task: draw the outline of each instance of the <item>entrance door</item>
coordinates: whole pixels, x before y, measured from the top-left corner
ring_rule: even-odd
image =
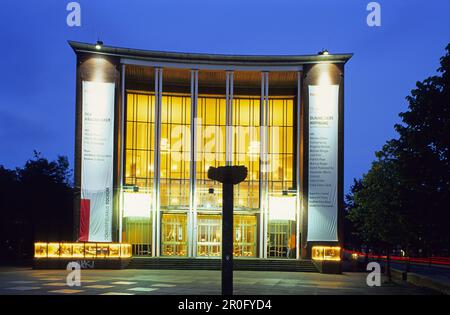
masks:
[[[186,214],[170,214],[164,213],[162,216],[162,255],[167,256],[187,256],[187,218]]]
[[[212,257],[221,255],[221,215],[198,215],[197,222],[197,256]]]
[[[278,220],[276,221],[271,221],[268,226],[268,257],[273,258],[295,258],[295,246],[296,242],[295,237],[295,222],[286,220]]]
[[[234,251],[233,255],[237,257],[255,257],[256,253],[256,215],[234,215]]]
[[[143,218],[125,217],[124,221],[123,242],[132,244],[132,251],[133,255],[140,256],[152,256],[152,222],[150,218]]]

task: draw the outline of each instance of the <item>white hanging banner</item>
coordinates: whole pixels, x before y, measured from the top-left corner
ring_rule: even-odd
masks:
[[[82,81],[82,137],[81,178],[81,195],[79,240],[93,242],[111,242],[113,198],[113,168],[114,124],[114,104],[115,84],[98,82]]]
[[[307,241],[338,241],[337,229],[338,215],[337,193],[338,183],[338,111],[339,89],[339,85],[310,85],[308,90],[309,96],[309,153],[308,200],[308,230]]]

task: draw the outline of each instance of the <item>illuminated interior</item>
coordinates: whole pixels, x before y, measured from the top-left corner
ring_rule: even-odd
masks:
[[[151,198],[151,194],[147,193],[142,193],[128,192],[126,190],[123,194],[123,218],[149,218],[150,216],[151,202],[152,202]]]
[[[294,176],[294,98],[284,97],[274,97],[269,98],[268,119],[268,165],[267,173],[268,189],[268,236],[267,253],[268,257],[279,258],[295,258],[296,244],[296,219],[295,215],[296,203],[296,194],[293,188],[295,187]]]
[[[187,214],[180,214],[164,213],[162,216],[162,255],[167,256],[187,256]]]
[[[257,221],[255,215],[234,215],[234,244],[233,255],[236,257],[256,257],[257,253],[256,249],[257,233]]]
[[[213,210],[220,211],[222,204],[222,185],[218,182],[208,179],[207,172],[210,166],[217,167],[225,164],[225,135],[226,125],[225,121],[226,113],[226,105],[224,97],[217,97],[200,95],[198,99],[197,117],[198,121],[198,139],[202,140],[197,145],[196,178],[196,205],[199,210]]]
[[[313,260],[326,261],[340,261],[341,259],[341,249],[340,247],[330,246],[313,246],[312,249],[312,258]]]
[[[128,258],[132,256],[131,244],[117,243],[51,243],[37,242],[34,246],[35,251],[33,256],[38,259],[43,258],[59,259],[57,258],[92,258],[96,259],[117,258]]]
[[[294,108],[296,91],[292,89],[292,81],[296,85],[297,73],[274,74],[273,80],[276,84],[270,87],[267,115],[267,152],[268,160],[266,172],[261,166],[261,71],[236,71],[234,75],[234,93],[231,104],[231,114],[227,109],[226,72],[216,70],[199,70],[197,98],[192,97],[192,74],[190,70],[168,68],[164,70],[162,79],[160,152],[155,150],[156,117],[155,68],[132,66],[127,68],[126,110],[124,182],[122,204],[122,241],[132,244],[133,255],[154,256],[152,250],[159,246],[161,256],[180,256],[216,257],[221,255],[221,234],[222,184],[208,179],[207,172],[210,166],[225,166],[228,149],[234,164],[245,165],[248,169],[248,178],[234,188],[235,224],[234,254],[238,257],[260,257],[262,237],[267,240],[267,257],[278,258],[296,258],[296,210],[297,212],[294,144],[295,140]],[[233,128],[232,143],[227,149],[227,113]],[[191,162],[191,132],[195,123],[195,161]],[[160,180],[156,184],[154,164],[158,155],[160,160]],[[259,227],[263,203],[267,212],[265,227]],[[282,89],[277,84],[289,80],[289,89]],[[154,208],[155,202],[155,192],[159,192],[159,209]],[[263,228],[265,235],[259,234]],[[193,101],[196,107],[191,109]]]
[[[259,182],[260,144],[260,97],[251,97],[235,96],[233,100],[233,125],[234,129],[233,146],[233,165],[245,165],[248,170],[248,175],[245,181],[234,188],[234,206],[238,209],[254,209],[259,210]]]
[[[197,222],[197,255],[201,257],[210,256],[217,256],[217,257],[221,255],[221,227],[222,229],[221,215],[198,215]]]
[[[125,191],[123,192],[122,241],[132,244],[133,254],[144,256],[152,255],[152,209],[151,194],[153,193],[154,181],[154,162],[155,102],[154,94],[133,91],[127,93],[126,111],[125,144],[125,172],[124,177]]]
[[[198,215],[198,226],[197,255],[203,257],[209,256],[212,257],[217,257],[221,256],[221,248],[222,226],[221,215]],[[256,218],[254,215],[235,215],[233,220],[234,232],[234,240],[233,255],[236,257],[256,257],[256,251],[257,229]]]
[[[189,208],[189,188],[190,166],[190,119],[191,101],[190,96],[174,94],[163,94],[162,100],[161,135],[161,160],[160,164],[161,176],[160,185],[161,207],[164,209],[175,209],[177,210]]]
[[[127,93],[126,128],[126,135],[125,148],[126,146],[125,184],[129,186],[136,186],[140,188],[152,188],[154,175],[154,147],[155,99],[154,95],[140,92],[134,93]]]

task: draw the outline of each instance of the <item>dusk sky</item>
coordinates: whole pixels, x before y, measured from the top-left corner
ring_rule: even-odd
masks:
[[[69,27],[66,23],[68,0],[42,0],[38,1],[4,0],[0,6],[0,67],[1,71],[0,98],[0,164],[10,168],[23,165],[32,155],[34,150],[42,152],[43,156],[52,159],[59,155],[67,155],[73,168],[75,117],[75,55],[66,41],[71,40],[94,43],[99,38],[107,45],[154,50],[235,54],[315,54],[325,47],[332,53],[355,53],[346,68],[345,85],[345,191],[355,177],[359,177],[369,169],[376,150],[380,149],[385,141],[395,136],[393,125],[400,121],[398,113],[407,110],[405,98],[418,81],[435,74],[445,47],[450,41],[450,0],[388,0],[380,1],[382,12],[381,27],[368,27],[366,23],[368,0],[315,0],[279,1],[207,0],[203,1],[79,0],[81,7],[81,27]]]

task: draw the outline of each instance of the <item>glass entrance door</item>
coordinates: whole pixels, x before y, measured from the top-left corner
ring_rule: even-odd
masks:
[[[133,255],[140,256],[152,256],[152,222],[150,218],[130,218],[126,217],[124,220],[124,230],[122,235],[123,242],[127,243],[132,244],[132,251]]]
[[[170,214],[166,213],[162,215],[162,255],[167,256],[187,256],[187,218],[186,214]]]
[[[204,257],[212,257],[221,255],[221,215],[198,215],[197,222],[197,256]]]
[[[233,255],[236,257],[255,257],[256,253],[256,215],[234,215],[234,251]]]
[[[295,258],[296,237],[295,230],[295,221],[281,220],[279,221],[271,221],[268,226],[268,258]]]

